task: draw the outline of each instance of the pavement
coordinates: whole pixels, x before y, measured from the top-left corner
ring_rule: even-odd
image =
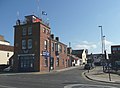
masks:
[[[103,66],[99,66],[97,67],[93,68],[95,69],[89,70],[89,73],[87,69],[83,74],[89,79],[95,81],[108,83],[119,84],[120,84],[120,75],[111,73],[110,74],[108,73],[104,73],[102,67]]]

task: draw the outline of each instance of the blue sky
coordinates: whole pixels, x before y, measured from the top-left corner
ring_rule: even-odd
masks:
[[[110,52],[110,46],[113,45],[120,44],[120,0],[72,0],[0,0],[0,34],[4,36],[6,40],[10,41],[11,45],[14,45],[14,30],[13,26],[14,26],[17,19],[17,18],[22,19],[24,19],[24,16],[34,14],[41,17],[46,20],[48,17],[49,19],[50,25],[52,33],[56,34],[54,35],[60,37],[60,41],[68,45],[70,41],[73,49],[78,49],[87,48],[90,54],[91,53],[97,53],[101,52],[101,38],[99,25],[102,25],[104,34],[106,37],[106,47],[108,52]],[[41,16],[40,13],[42,11],[46,11],[47,15],[45,18],[45,16]],[[19,16],[16,15],[19,10]],[[39,9],[38,11],[38,7],[39,5]]]

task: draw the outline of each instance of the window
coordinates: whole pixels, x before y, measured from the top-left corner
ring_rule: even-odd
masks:
[[[21,56],[20,59],[20,68],[33,68],[34,64],[34,59],[33,58],[35,57],[27,56]]]
[[[32,39],[28,39],[28,49],[31,49],[32,47]]]
[[[64,66],[64,59],[62,59],[62,63]]]
[[[116,51],[118,49],[115,47],[114,46],[113,51]]]
[[[28,27],[28,35],[31,35],[32,33],[32,27],[30,27],[32,26]]]
[[[46,57],[44,60],[44,66],[48,67],[48,59]]]
[[[59,52],[63,53],[62,52],[62,45],[59,45]]]
[[[59,66],[59,58],[57,58],[56,62],[56,66]]]
[[[24,28],[23,26],[22,31],[22,35],[25,36],[27,31],[25,26]]]
[[[22,49],[26,49],[26,40],[22,40]]]
[[[52,51],[54,51],[54,43],[52,43]]]
[[[58,50],[61,54],[62,50],[62,45],[59,45],[58,43]]]
[[[9,57],[9,53],[7,53],[7,57]]]
[[[120,50],[120,47],[118,47],[118,50]]]
[[[55,43],[55,51],[58,51],[58,43]]]
[[[47,45],[48,43],[46,39],[44,42],[44,49],[47,50]]]
[[[64,53],[66,53],[66,47],[64,45]]]
[[[47,34],[50,34],[49,30],[48,29]]]
[[[43,27],[43,33],[47,32],[46,31],[45,27],[44,29]]]

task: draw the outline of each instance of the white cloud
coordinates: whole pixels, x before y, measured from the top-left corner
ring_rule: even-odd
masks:
[[[101,53],[101,43],[99,42],[95,43],[86,41],[80,41],[82,42],[74,43],[73,46],[74,44],[73,49],[88,49],[88,52],[91,53]],[[108,53],[111,53],[111,45],[113,45],[113,42],[106,40],[105,41],[105,47]]]
[[[94,49],[98,47],[94,44],[87,41],[82,41],[81,43],[75,44],[76,45],[72,48],[77,49]]]
[[[82,41],[82,43],[86,44],[90,44],[89,43],[88,41]]]

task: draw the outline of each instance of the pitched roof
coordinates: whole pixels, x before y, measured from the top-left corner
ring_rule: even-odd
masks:
[[[3,45],[0,44],[0,50],[5,51],[9,51],[14,52],[14,47],[13,46]]]

